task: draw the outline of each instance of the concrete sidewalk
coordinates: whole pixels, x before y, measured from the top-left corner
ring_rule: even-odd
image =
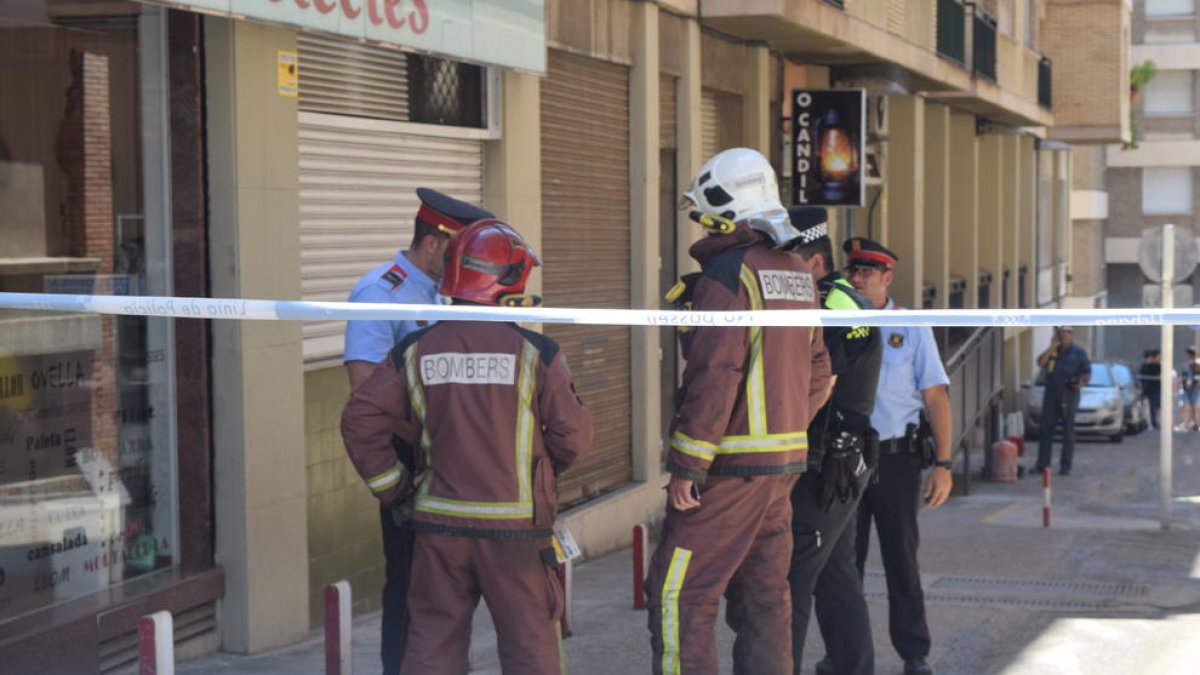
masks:
[[[1052,528],[1041,528],[1041,481],[1033,477],[1014,484],[972,484],[971,495],[955,498],[942,508],[923,513],[921,561],[934,644],[930,660],[938,673],[1193,673],[1200,658],[1200,449],[1200,434],[1176,434],[1175,530],[1160,532],[1157,517],[1157,433],[1144,433],[1119,444],[1080,444],[1072,476],[1056,480]],[[620,551],[576,567],[573,636],[564,642],[571,672],[577,675],[609,675],[650,672],[646,612],[632,610],[630,552]],[[323,672],[323,651],[318,632],[307,643],[252,657],[219,654],[179,665],[178,672],[260,675]],[[886,590],[877,554],[873,550],[866,581],[876,647],[877,673],[900,673],[902,664],[888,643]],[[379,673],[379,615],[355,619],[355,673]],[[500,673],[493,632],[484,607],[476,617],[471,673]],[[716,627],[723,672],[730,672],[731,635],[723,624]],[[806,647],[805,672],[823,653],[818,637],[810,634]]]

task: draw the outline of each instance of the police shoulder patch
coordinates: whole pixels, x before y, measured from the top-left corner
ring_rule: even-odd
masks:
[[[899,332],[890,333],[888,342],[891,347],[898,348],[902,347],[904,343],[904,335]]]
[[[408,279],[408,275],[401,266],[397,264],[393,264],[380,278],[390,286],[392,290],[402,285]]]

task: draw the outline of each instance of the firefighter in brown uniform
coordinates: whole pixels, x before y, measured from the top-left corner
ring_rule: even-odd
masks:
[[[556,508],[556,476],[588,451],[592,437],[592,418],[575,393],[564,355],[551,339],[510,323],[447,320],[409,335],[353,394],[342,415],[343,438],[354,465],[378,499],[385,504],[411,499],[416,536],[409,604],[413,617],[402,671],[427,675],[466,675],[472,617],[481,596],[486,600],[496,627],[500,660],[505,674],[561,673],[558,622],[565,602],[555,576],[556,564],[552,539]],[[527,277],[540,260],[513,229],[490,218],[467,226],[449,245],[441,293],[458,304],[506,305],[528,304],[530,297],[523,295]],[[390,441],[393,432],[419,448],[415,478],[397,461]]]
[[[733,658],[735,674],[788,675],[792,672],[790,592],[787,577],[792,546],[790,490],[806,464],[808,423],[827,396],[831,370],[819,327],[704,327],[686,333],[682,345],[687,362],[668,449],[668,502],[662,537],[651,561],[647,586],[654,673],[711,675],[718,670],[713,626],[722,594],[727,600],[726,620],[736,633]],[[684,200],[695,207],[692,218],[719,232],[694,244],[689,253],[701,264],[702,272],[685,278],[684,300],[697,310],[818,309],[817,285],[803,260],[775,249],[798,235],[779,201],[776,177],[767,160],[754,150],[738,148],[719,153],[702,168]]]

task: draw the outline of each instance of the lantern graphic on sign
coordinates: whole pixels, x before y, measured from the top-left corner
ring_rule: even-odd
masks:
[[[859,150],[849,128],[837,110],[831,108],[819,119],[818,142],[819,170],[822,186],[822,197],[831,202],[839,202],[845,199],[857,178]]]

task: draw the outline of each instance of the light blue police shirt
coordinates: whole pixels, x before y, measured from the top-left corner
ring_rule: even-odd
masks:
[[[383,264],[364,275],[349,294],[349,302],[412,304],[439,304],[439,283],[417,268],[405,255],[405,251],[400,251],[391,262]],[[375,363],[382,361],[396,344],[408,334],[422,327],[427,322],[418,323],[412,320],[351,320],[346,323],[344,361],[360,360]]]
[[[883,342],[883,361],[878,385],[874,411],[871,416],[871,425],[878,433],[881,440],[903,437],[907,423],[917,423],[924,404],[920,391],[934,386],[950,384],[941,360],[931,328],[926,326],[894,327],[881,327]],[[884,309],[897,309],[890,298]]]

